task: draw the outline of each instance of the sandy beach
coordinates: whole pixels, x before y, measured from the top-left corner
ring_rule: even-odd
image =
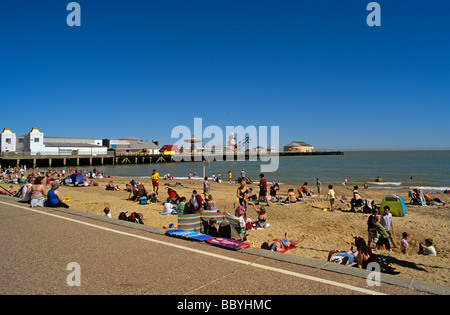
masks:
[[[330,250],[350,250],[354,235],[362,236],[367,241],[367,221],[369,214],[350,212],[350,202],[352,191],[343,186],[334,187],[337,196],[336,211],[322,211],[330,205],[326,199],[327,183],[322,183],[322,196],[306,197],[306,201],[288,205],[280,205],[273,203],[267,208],[267,222],[271,225],[265,229],[249,231],[248,241],[256,247],[266,241],[284,237],[285,232],[289,232],[289,238],[293,240],[305,235],[305,240],[298,245],[296,249],[288,251],[285,255],[296,255],[326,261]],[[401,276],[445,285],[449,285],[449,258],[448,227],[450,208],[442,206],[427,206],[409,205],[408,190],[369,189],[360,188],[359,192],[363,199],[372,199],[379,205],[386,194],[396,194],[402,196],[407,206],[407,216],[393,218],[394,236],[395,243],[399,246],[402,232],[407,232],[410,236],[408,241],[412,249],[408,255],[402,254],[399,248],[393,248],[392,252],[384,250],[374,250],[375,253],[388,256],[394,261],[393,265]],[[104,216],[103,209],[109,206],[113,218],[117,218],[120,212],[138,212],[144,215],[144,224],[159,228],[168,227],[171,223],[177,228],[177,216],[161,215],[163,208],[162,203],[140,205],[136,202],[128,200],[129,192],[104,190],[110,179],[95,179],[100,185],[96,187],[83,187],[63,186],[59,188],[62,196],[70,198],[69,204],[71,209],[83,211]],[[236,193],[239,183],[211,183],[211,193],[219,210],[235,214],[234,210],[238,203]],[[180,196],[190,197],[192,190],[203,191],[202,180],[184,180],[179,182],[184,186],[174,188]],[[425,256],[417,254],[419,243],[423,243],[426,238],[433,238],[438,257]],[[166,183],[174,184],[176,181],[160,180],[159,199],[164,200],[168,197]],[[296,191],[301,185],[282,185],[277,195],[285,198],[290,187]],[[114,183],[123,189],[130,179],[114,177]],[[149,178],[134,179],[141,181],[149,191],[153,190]],[[433,196],[437,197],[449,204],[450,196],[441,192]],[[247,216],[256,221],[257,216],[253,208],[249,207]],[[258,183],[248,185],[255,192],[259,192]],[[348,201],[341,200],[341,195],[347,195]],[[315,185],[308,187],[317,194]],[[267,178],[269,183],[273,178]]]

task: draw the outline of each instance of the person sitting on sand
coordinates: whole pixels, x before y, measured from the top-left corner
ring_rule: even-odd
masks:
[[[205,233],[206,234],[213,237],[217,237],[219,236],[217,227],[217,223],[216,219],[212,218],[210,218],[208,222],[208,224]]]
[[[280,186],[278,182],[274,182],[272,186],[270,188],[270,193],[271,199],[269,200],[273,201],[277,201],[278,199],[276,195],[277,194],[277,190],[281,189],[280,188]]]
[[[418,254],[428,255],[431,256],[437,256],[436,250],[434,246],[433,245],[433,240],[430,238],[426,239],[425,240],[425,245],[421,244],[419,246],[419,250]]]
[[[358,251],[357,263],[357,267],[361,269],[366,269],[368,264],[369,264],[373,255],[371,248],[369,246],[365,245],[366,246],[362,246]]]
[[[238,218],[240,231],[239,232],[239,233],[245,230],[246,228],[246,209],[242,206],[238,206],[235,210],[235,216]]]
[[[60,207],[69,208],[69,205],[65,203],[57,189],[59,188],[59,183],[55,182],[51,183],[51,189],[48,191],[47,195],[47,199],[45,203],[46,208],[47,207]]]
[[[110,218],[112,218],[112,215],[111,215],[109,207],[105,207],[103,211],[105,213],[105,217]]]
[[[255,227],[258,228],[262,229],[267,227],[267,221],[266,223],[267,217],[266,210],[264,206],[259,207],[259,210],[257,207],[254,203],[250,203],[253,207],[258,216],[258,220],[255,223]]]
[[[287,249],[291,246],[294,246],[301,242],[305,239],[305,238],[304,234],[299,240],[295,241],[290,241],[288,237],[288,233],[286,231],[284,239],[275,239],[269,242],[266,242],[261,245],[261,248],[273,251],[278,251],[282,250]]]
[[[363,200],[359,194],[358,191],[358,186],[354,186],[353,191],[352,189],[353,194],[353,198],[351,200],[351,211],[355,211],[355,208],[358,207],[362,207],[363,205]],[[351,189],[349,188],[347,187],[347,189]]]
[[[297,190],[299,194],[299,200],[304,198],[306,196],[312,196],[312,195],[311,191],[309,191],[307,186],[308,184],[307,182],[303,182],[305,183]]]
[[[36,178],[31,188],[30,187],[31,199],[30,206],[33,208],[37,206],[43,207],[46,194],[45,188],[41,183],[42,179],[43,178],[40,177]]]
[[[161,213],[159,214],[168,215],[174,214],[175,209],[176,211],[176,206],[173,204],[169,202],[165,202],[164,205],[164,210],[163,212],[159,212]]]
[[[106,190],[120,190],[118,186],[116,185],[114,185],[113,180],[110,180],[109,184],[106,186]]]
[[[15,194],[14,189],[13,191],[14,186],[12,185],[9,186],[9,187],[5,189],[5,188],[2,187],[5,191],[7,195],[11,196]]]
[[[408,234],[407,232],[403,232],[401,242],[400,249],[403,254],[408,254],[409,250],[409,244],[407,240],[409,235]]]
[[[288,188],[288,193],[286,199],[282,202],[290,204],[292,203],[296,203],[297,201],[297,197],[295,196],[294,189],[290,188],[289,190]]]
[[[160,202],[160,201],[157,196],[156,193],[157,192],[152,191],[148,196],[149,202],[151,203],[155,203]]]
[[[214,202],[213,198],[211,194],[209,194],[206,200],[205,205],[205,209],[203,210],[211,211],[215,211],[217,210],[215,200]]]
[[[193,190],[190,200],[189,205],[189,209],[191,213],[201,213],[203,210],[203,204],[204,202],[202,196],[199,194],[198,194],[196,190]]]
[[[327,261],[344,265],[351,266],[357,261],[359,252],[365,245],[366,247],[366,243],[364,239],[360,237],[354,237],[354,241],[356,246],[356,251],[353,251],[353,246],[350,251],[347,251],[341,252],[337,250],[333,251],[330,251],[328,256]]]
[[[177,203],[180,197],[176,191],[170,188],[168,188],[168,192],[167,190],[168,196],[167,201],[175,204]]]
[[[179,200],[179,204],[177,205],[177,209],[176,209],[178,214],[187,214],[189,213],[188,208],[186,204],[186,199],[185,197],[181,197]]]

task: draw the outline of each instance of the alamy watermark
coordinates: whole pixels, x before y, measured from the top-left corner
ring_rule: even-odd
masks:
[[[204,128],[202,118],[194,118],[194,127],[193,132],[188,126],[182,125],[178,125],[172,129],[171,136],[174,139],[178,139],[173,145],[177,146],[180,153],[173,156],[174,161],[224,161],[235,161],[233,160],[243,161],[247,159],[253,161],[270,162],[267,164],[261,164],[260,168],[261,172],[277,172],[279,164],[279,126],[237,126],[226,126],[225,129],[215,125],[209,125]],[[199,149],[196,143],[202,143]],[[270,143],[269,141],[269,129],[270,131]]]
[[[81,265],[76,262],[71,262],[67,265],[66,270],[71,271],[66,278],[66,282],[68,286],[81,286]]]
[[[369,271],[371,271],[367,277],[366,280],[368,286],[381,286],[381,268],[380,264],[375,262],[372,262],[368,264],[366,269]]]

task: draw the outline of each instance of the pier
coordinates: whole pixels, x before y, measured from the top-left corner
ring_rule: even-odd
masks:
[[[111,152],[106,155],[55,155],[51,156],[41,155],[27,155],[7,154],[0,156],[0,167],[14,167],[22,165],[34,168],[39,167],[54,168],[61,167],[113,165],[130,164],[170,163],[183,162],[199,162],[207,160],[210,161],[233,161],[256,160],[260,157],[283,156],[308,156],[331,155],[343,155],[344,151],[318,151],[316,152],[281,152],[269,154],[248,153],[244,154],[228,153],[209,155],[197,154],[193,155],[187,154],[182,155],[178,154],[157,154],[135,153],[123,153]]]

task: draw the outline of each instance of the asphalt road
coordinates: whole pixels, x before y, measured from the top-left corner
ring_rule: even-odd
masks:
[[[267,295],[293,295],[316,294],[320,295],[387,294],[420,294],[420,292],[404,287],[383,283],[379,286],[369,286],[365,278],[341,273],[343,266],[332,266],[337,272],[317,268],[312,261],[310,266],[283,259],[293,255],[274,253],[257,249],[251,249],[237,252],[219,248],[203,243],[188,241],[165,236],[161,230],[135,224],[69,210],[44,208],[33,209],[15,200],[0,198],[0,235],[2,242],[0,249],[0,294],[5,295],[25,294],[102,295],[182,295],[209,295]]]

